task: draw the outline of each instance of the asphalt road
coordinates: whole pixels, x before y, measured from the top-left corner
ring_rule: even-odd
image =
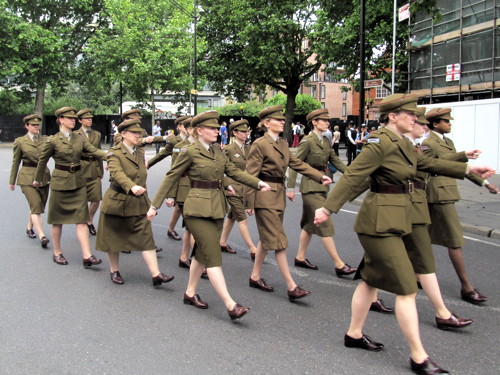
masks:
[[[289,303],[286,288],[272,256],[268,257],[262,275],[275,289],[275,293],[267,293],[247,287],[252,264],[236,227],[228,241],[238,254],[223,254],[224,271],[231,295],[236,301],[253,308],[242,320],[232,322],[208,281],[200,281],[199,295],[211,305],[207,311],[182,304],[182,296],[187,283],[188,271],[177,267],[181,243],[166,238],[165,234],[171,210],[163,206],[153,224],[156,243],[165,250],[159,254],[160,270],[177,278],[159,289],[153,289],[149,274],[140,254],[121,255],[121,272],[126,282],[121,287],[110,282],[106,254],[94,252],[104,260],[102,265],[88,270],[83,269],[74,226],[66,225],[63,232],[64,253],[69,262],[69,266],[59,266],[51,261],[51,244],[46,251],[25,235],[28,207],[19,188],[13,193],[8,188],[11,154],[10,148],[0,148],[0,178],[5,184],[0,190],[2,209],[0,231],[2,260],[0,267],[0,374],[262,374],[410,374],[408,361],[409,351],[393,316],[370,312],[364,332],[385,345],[387,350],[377,353],[343,347],[343,336],[350,321],[350,300],[357,282],[336,277],[331,262],[325,253],[318,238],[312,240],[308,258],[320,267],[319,272],[290,267],[297,282],[313,293],[301,302]],[[471,305],[460,299],[458,282],[444,248],[435,248],[440,283],[447,307],[461,316],[475,319],[473,326],[459,332],[442,331],[436,329],[431,304],[421,291],[417,296],[422,338],[431,358],[454,374],[499,374],[500,296],[498,269],[500,262],[500,240],[467,234],[465,253],[468,269],[475,284],[491,300],[484,306]],[[342,258],[351,265],[357,265],[362,256],[362,250],[352,229],[358,206],[348,204],[334,219],[337,246]],[[291,265],[298,243],[301,202],[299,195],[297,202],[288,204],[285,223],[290,243],[288,255]],[[153,196],[170,163],[165,161],[150,170],[148,189]],[[380,296],[391,306],[394,301],[393,295],[381,291]],[[254,241],[258,239],[255,222],[252,217],[249,221]]]

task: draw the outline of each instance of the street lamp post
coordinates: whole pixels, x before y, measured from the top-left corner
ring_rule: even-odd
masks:
[[[364,104],[365,100],[365,91],[364,87],[365,75],[365,0],[361,0],[360,5],[360,67],[360,97],[359,110],[360,114],[359,118],[358,125],[360,125],[364,122],[365,108]]]

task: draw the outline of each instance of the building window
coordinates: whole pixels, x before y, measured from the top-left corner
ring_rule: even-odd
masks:
[[[311,97],[316,98],[317,94],[316,93],[316,86],[311,86]]]
[[[321,107],[324,108],[326,107],[325,102],[321,102]]]
[[[313,82],[317,82],[318,80],[318,73],[314,73],[312,76],[311,81]]]
[[[342,100],[346,100],[347,98],[347,91],[342,91]]]
[[[321,99],[325,99],[326,95],[326,87],[325,85],[321,85],[320,88],[320,97]]]
[[[346,117],[347,113],[347,105],[346,103],[342,103],[342,117]]]
[[[376,98],[379,99],[387,97],[390,93],[388,89],[384,87],[377,87],[376,90]]]

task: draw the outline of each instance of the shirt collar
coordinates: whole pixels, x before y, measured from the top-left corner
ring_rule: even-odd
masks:
[[[444,139],[444,135],[433,130],[431,131],[434,133],[442,140]]]
[[[128,146],[125,142],[122,142],[122,143],[132,156],[135,151],[135,148],[132,148]]]
[[[208,152],[210,145],[207,144],[200,140],[199,139],[200,144],[206,149],[204,150],[207,150]]]

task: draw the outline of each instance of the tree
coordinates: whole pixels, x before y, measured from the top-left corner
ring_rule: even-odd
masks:
[[[0,20],[2,27],[0,31],[0,77],[9,77],[1,83],[5,87],[17,86],[28,92],[36,91],[35,112],[42,114],[45,91],[49,83],[55,88],[64,86],[71,74],[72,69],[83,46],[93,31],[86,26],[92,22],[99,22],[98,14],[103,4],[101,0],[0,0],[1,11]]]

